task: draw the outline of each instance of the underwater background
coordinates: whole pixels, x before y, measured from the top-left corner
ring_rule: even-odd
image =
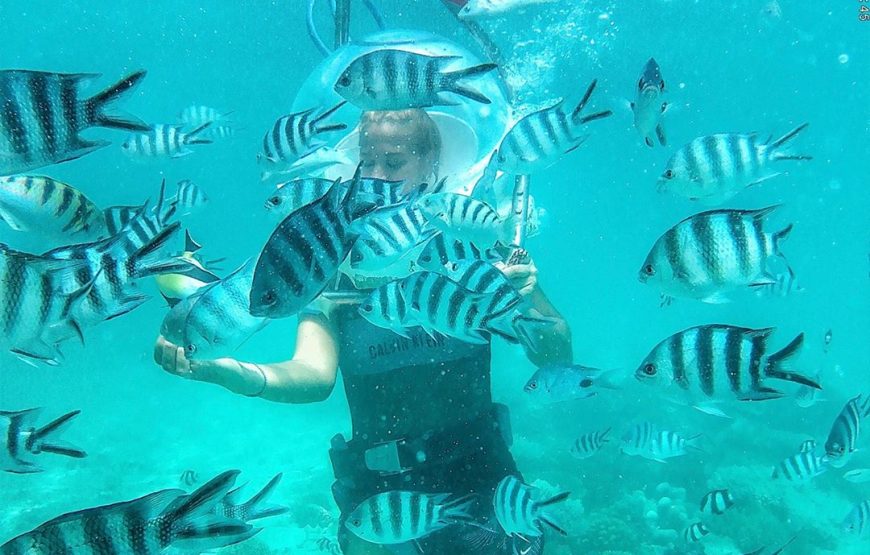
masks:
[[[606,2],[564,0],[482,24],[505,54],[510,81],[522,103],[539,104],[560,96],[576,98],[592,78],[600,80],[596,103],[616,110],[579,150],[532,178],[532,193],[546,212],[540,233],[527,241],[543,287],[572,327],[576,363],[625,372],[624,388],[588,399],[549,405],[534,404],[522,387],[534,370],[519,348],[498,342],[493,350],[493,396],[511,407],[515,458],[527,481],[544,489],[573,492],[557,513],[569,536],[549,536],[546,554],[658,553],[695,521],[699,498],[711,489],[727,486],[742,504],[709,524],[711,532],[697,552],[729,554],[780,545],[796,534],[787,554],[867,553],[868,542],[842,533],[840,523],[854,504],[870,496],[870,483],[852,484],[835,468],[803,485],[769,478],[773,467],[807,438],[822,440],[845,400],[870,391],[870,234],[868,164],[870,157],[870,22],[858,21],[858,0],[809,2],[693,1]],[[6,354],[0,355],[0,409],[13,410],[42,406],[49,418],[78,408],[83,412],[65,438],[89,451],[86,460],[52,457],[41,474],[0,474],[0,542],[65,512],[128,499],[178,484],[182,473],[191,469],[203,481],[226,469],[239,468],[251,494],[278,472],[285,474],[272,501],[290,506],[290,513],[262,522],[265,529],[252,540],[221,551],[242,554],[320,553],[337,526],[328,453],[330,436],[351,430],[341,384],[325,402],[299,406],[247,399],[210,385],[173,378],[152,362],[152,348],[166,309],[152,284],[145,285],[157,297],[130,314],[89,331],[85,345],[64,344],[65,363],[58,367],[31,367]],[[183,159],[139,163],[124,157],[119,148],[124,133],[94,129],[87,134],[112,139],[113,145],[81,159],[35,171],[77,186],[99,205],[134,204],[156,197],[160,181],[193,180],[209,194],[208,208],[184,221],[209,258],[228,257],[223,267],[232,269],[256,254],[275,225],[262,208],[269,187],[260,182],[256,158],[263,132],[292,106],[297,90],[322,58],[305,31],[305,2],[52,2],[0,2],[0,67],[104,74],[89,91],[139,68],[149,73],[123,106],[146,121],[170,121],[182,108],[195,102],[233,112],[238,132]],[[637,280],[638,269],[655,238],[702,207],[656,191],[656,179],[673,150],[700,135],[731,131],[779,136],[805,121],[811,124],[798,140],[813,161],[789,166],[787,175],[748,189],[726,203],[729,208],[756,208],[782,203],[773,227],[796,226],[783,248],[804,291],[784,297],[747,297],[723,306],[681,300],[662,308],[658,294]],[[821,401],[803,410],[790,397],[746,405],[728,421],[665,401],[630,378],[646,353],[669,334],[705,322],[776,328],[776,347],[803,331],[808,337],[797,367],[809,376],[821,371]],[[577,461],[568,451],[576,436],[609,427],[617,440],[630,425],[645,419],[688,436],[703,433],[702,451],[662,463],[621,454],[614,441],[595,457]],[[674,108],[667,118],[669,147],[647,149],[635,130],[624,100],[632,97],[639,69],[651,55],[661,64]],[[471,38],[439,1],[379,1],[390,27],[434,32],[476,51]],[[238,349],[238,359],[272,363],[292,356],[296,318],[274,321]],[[863,437],[849,468],[870,466],[869,438]],[[26,251],[31,240],[1,227],[0,241]],[[375,29],[357,8],[352,37]],[[319,24],[331,30],[325,11]]]

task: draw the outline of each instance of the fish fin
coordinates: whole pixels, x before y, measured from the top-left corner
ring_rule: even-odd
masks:
[[[567,536],[568,534],[566,530],[556,523],[547,515],[539,515],[539,520],[563,536]]]
[[[765,364],[764,371],[764,375],[771,378],[789,381],[817,389],[821,389],[820,385],[811,379],[802,375],[788,370],[790,360],[795,357],[802,346],[804,339],[804,334],[800,333],[787,345],[779,351],[769,356]]]
[[[657,139],[658,137],[659,143],[663,146],[667,146],[667,141],[665,132],[662,123],[659,123],[655,128]],[[663,106],[663,112],[665,111],[666,102]]]
[[[589,86],[587,88],[583,96],[574,109],[571,114],[571,119],[575,124],[578,123],[578,119],[580,114],[587,104],[589,100],[597,85],[597,79],[593,79]]]
[[[188,260],[178,257],[166,258],[161,251],[165,248],[168,242],[180,228],[180,223],[176,222],[166,227],[133,254],[127,262],[134,271],[130,272],[137,278],[162,273],[184,273],[195,266]]]
[[[782,256],[780,250],[780,243],[787,239],[793,229],[793,224],[790,224],[783,229],[777,232],[773,233],[772,237],[773,247],[773,253],[777,255]]]
[[[477,496],[476,494],[468,494],[454,499],[442,504],[442,519],[446,522],[473,522],[475,519],[470,512],[470,510]]]
[[[644,137],[645,144],[649,147],[654,147],[654,143],[651,138],[647,136],[648,137]]]
[[[87,455],[84,451],[59,440],[58,436],[62,434],[69,426],[73,418],[77,416],[82,411],[77,410],[68,413],[58,418],[33,432],[27,443],[28,450],[34,453],[38,453],[42,451],[55,453],[77,458],[82,458]]]
[[[186,145],[199,144],[209,144],[213,142],[211,139],[199,137],[198,135],[207,129],[213,123],[209,121],[197,127],[185,135],[182,142]],[[187,150],[179,154],[181,157],[190,153],[193,151]]]
[[[749,287],[762,287],[774,285],[777,283],[776,277],[767,272],[766,272],[751,283],[750,282]]]
[[[762,177],[751,182],[746,185],[746,187],[756,186],[776,177],[777,177],[783,174],[782,172],[778,172]]]
[[[809,160],[813,158],[808,155],[792,155],[785,152],[778,152],[783,147],[808,126],[808,123],[804,123],[784,135],[775,141],[767,145],[772,160]]]
[[[570,495],[570,491],[564,491],[566,492],[561,492],[545,500],[540,501],[535,503],[534,505],[539,508],[544,507],[558,503],[563,501],[567,499]]]
[[[585,142],[588,137],[583,136],[585,137],[580,138],[577,142],[568,148],[564,151],[564,154],[568,154],[576,150],[585,143]]]
[[[311,123],[316,133],[322,133],[334,131],[338,131],[346,129],[347,125],[343,123],[323,125],[321,123],[345,105],[347,101],[343,100],[334,106],[318,115]]]
[[[254,528],[249,524],[236,519],[232,519],[214,514],[206,514],[194,520],[176,532],[172,547],[185,551],[200,552],[207,551],[239,543],[248,539],[260,532],[261,528]]]
[[[12,348],[10,352],[26,359],[25,362],[32,361],[37,361],[50,366],[58,366],[63,359],[62,355],[56,346],[49,345],[41,339],[36,339],[29,342],[24,346]]]
[[[780,203],[775,205],[767,206],[767,207],[756,210],[747,211],[747,214],[752,217],[753,220],[762,222],[771,214],[782,206]]]
[[[458,70],[445,73],[442,77],[442,87],[449,91],[484,104],[490,104],[491,100],[487,97],[478,91],[469,87],[459,84],[458,81],[464,79],[484,74],[497,68],[497,64],[491,63],[485,63],[474,66]]]
[[[139,71],[130,75],[85,101],[85,116],[88,122],[97,126],[134,131],[147,131],[151,128],[139,119],[125,114],[109,114],[104,111],[115,101],[119,99],[127,92],[133,89],[146,75],[146,71]]]
[[[783,397],[784,395],[781,391],[765,386],[759,386],[746,393],[737,397],[739,401],[745,401],[749,402],[754,401],[760,401],[777,399]]]
[[[595,120],[604,119],[613,115],[612,110],[606,110],[598,112],[585,116],[581,117],[575,124],[581,125],[586,124]]]
[[[251,499],[244,503],[249,515],[248,521],[274,516],[285,513],[289,511],[289,507],[265,504],[265,501],[271,496],[282,477],[282,472],[275,476],[256,494]]]
[[[697,410],[705,414],[722,418],[731,419],[732,417],[711,403],[700,403],[691,406]]]
[[[173,298],[174,297],[169,297],[161,291],[161,295],[167,304],[170,309],[174,307],[181,302],[181,299]]]
[[[699,300],[703,301],[702,302],[710,304],[723,304],[730,303],[731,299],[723,292],[715,292]]]
[[[24,231],[28,231],[28,229],[23,225],[10,213],[0,206],[0,220],[2,220],[12,229],[19,232]]]
[[[103,140],[93,141],[87,141],[79,140],[71,142],[77,146],[65,152],[62,157],[58,162],[64,162],[74,160],[105,147],[111,145],[110,141]]]
[[[142,294],[138,295],[131,295],[124,298],[115,304],[115,310],[109,315],[105,317],[105,321],[108,321],[124,315],[132,311],[140,306],[150,298],[149,296]]]
[[[185,230],[185,245],[184,250],[187,252],[194,253],[201,249],[201,245],[194,240],[190,234],[189,230]]]

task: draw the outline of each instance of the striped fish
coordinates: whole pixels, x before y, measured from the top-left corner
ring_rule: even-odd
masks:
[[[514,476],[508,475],[501,480],[496,488],[493,499],[493,505],[496,518],[506,534],[510,536],[535,537],[543,535],[544,531],[542,525],[546,525],[566,537],[567,532],[559,525],[553,519],[546,511],[547,507],[563,501],[569,496],[571,492],[561,492],[545,500],[537,501],[532,500],[532,488],[522,482]]]
[[[643,422],[632,427],[622,438],[621,451],[626,454],[633,456],[638,456],[648,459],[663,462],[670,458],[686,455],[689,448],[698,449],[695,444],[700,435],[686,438],[675,432],[660,429],[650,422]]]
[[[335,165],[352,166],[355,162],[349,155],[349,150],[345,149],[341,150],[324,145],[312,151],[301,158],[283,166],[272,164],[261,172],[261,181],[267,181],[277,177],[285,181],[303,177],[322,176],[325,170]],[[257,160],[266,160],[261,157]]]
[[[322,292],[325,287],[336,275],[339,267],[347,256],[357,237],[351,229],[351,223],[376,207],[359,198],[360,178],[358,168],[353,181],[347,190],[340,186],[338,180],[325,196],[293,212],[282,221],[268,240],[261,253],[255,268],[250,299],[250,312],[253,316],[276,318],[291,316],[303,308]]]
[[[693,543],[697,542],[710,533],[710,531],[702,522],[694,522],[684,532],[683,536],[685,541],[688,543]]]
[[[868,523],[870,523],[870,500],[864,500],[854,506],[844,520],[842,524],[842,529],[846,532],[860,536],[863,536],[868,527]]]
[[[807,439],[800,444],[799,449],[799,453],[809,453],[814,452],[817,446],[816,440],[812,439]]]
[[[453,93],[484,104],[490,104],[490,100],[478,91],[459,81],[484,74],[496,68],[496,64],[489,63],[451,71],[446,67],[458,59],[454,56],[430,56],[401,50],[384,48],[373,51],[356,58],[342,73],[334,87],[337,93],[362,110],[396,110],[455,104],[445,93]]]
[[[329,179],[308,177],[295,179],[277,184],[276,189],[269,197],[265,203],[266,210],[277,217],[284,218],[295,210],[324,196],[334,182]],[[398,204],[404,200],[401,192],[404,186],[404,181],[388,181],[372,178],[361,178],[360,182],[359,191],[374,201],[377,206],[382,207]],[[350,187],[351,181],[341,182],[341,187]]]
[[[527,115],[515,123],[503,138],[490,163],[503,172],[518,174],[530,174],[550,166],[562,157],[578,148],[586,138],[582,132],[586,123],[611,116],[613,111],[607,110],[584,116],[580,115],[586,106],[597,84],[597,80],[593,80],[577,105],[569,114],[561,100],[554,104]],[[488,167],[487,172],[491,174],[494,168]]]
[[[635,372],[635,377],[642,382],[665,390],[674,386],[690,398],[700,396],[715,399],[736,399],[742,401],[756,401],[780,398],[784,393],[764,384],[766,378],[783,380],[819,389],[822,387],[810,379],[789,369],[791,361],[798,353],[803,343],[804,335],[800,334],[781,350],[768,355],[768,340],[775,328],[753,329],[720,324],[712,324],[689,328],[673,335],[659,343],[646,357]]]
[[[448,262],[475,260],[485,260],[491,263],[503,262],[503,255],[499,253],[497,247],[482,251],[469,242],[465,242],[439,234],[427,243],[415,262],[415,267],[421,270],[444,273]]]
[[[848,462],[851,456],[857,450],[856,444],[860,434],[860,423],[870,412],[870,398],[862,400],[862,396],[858,395],[847,402],[833,423],[825,444],[825,459],[826,463],[836,468],[841,468]]]
[[[81,131],[94,126],[131,130],[147,130],[147,125],[133,118],[107,113],[107,109],[126,92],[136,86],[146,76],[144,71],[136,72],[92,97],[84,99],[80,97],[80,88],[83,81],[97,76],[86,74],[68,74],[21,70],[0,70],[0,98],[4,99],[0,115],[0,175],[9,175],[56,163],[75,159],[108,145],[109,141],[89,141],[78,136]]]
[[[653,147],[655,143],[652,137],[655,135],[661,145],[665,146],[667,141],[662,122],[662,117],[668,107],[668,102],[661,102],[661,97],[665,90],[665,83],[662,77],[660,68],[654,58],[650,58],[645,65],[638,81],[635,100],[630,105],[634,115],[634,125],[643,138],[648,147]]]
[[[450,494],[438,494],[393,490],[374,495],[366,499],[349,514],[345,523],[348,530],[362,539],[375,544],[399,544],[422,538],[455,522],[465,522],[473,520],[468,511],[474,501],[465,496],[449,500]]]
[[[409,338],[406,328],[417,325],[417,321],[408,314],[408,306],[402,292],[402,280],[393,280],[374,289],[366,299],[360,304],[358,311],[364,318],[374,325],[391,330],[404,338]]]
[[[696,138],[681,148],[670,158],[664,171],[659,179],[659,189],[691,199],[713,204],[719,204],[729,199],[745,188],[761,183],[782,174],[774,168],[777,162],[788,160],[810,160],[812,156],[791,154],[786,148],[789,142],[807,127],[806,122],[774,141],[761,142],[756,134],[718,134]]]
[[[494,208],[488,204],[472,197],[454,193],[438,193],[423,197],[416,203],[431,226],[441,231],[449,237],[474,243],[477,247],[484,248],[490,247],[497,242],[509,244],[513,235],[512,219],[502,219]]]
[[[612,428],[607,428],[606,430],[593,432],[581,435],[573,443],[569,451],[571,455],[575,458],[583,460],[591,457],[601,450],[609,440],[607,436]]]
[[[201,247],[191,236],[189,231],[185,231],[185,247],[180,257],[189,263],[191,269],[184,274],[164,273],[155,276],[155,282],[162,295],[170,307],[177,302],[194,294],[207,285],[219,281],[220,277],[215,274],[202,262],[197,254]],[[208,264],[213,264],[219,261],[213,261]]]
[[[148,209],[148,202],[138,206],[113,206],[103,210],[106,231],[109,237],[115,235],[126,229],[136,240],[140,247],[152,239],[166,226],[177,210],[175,199],[166,199],[165,178],[161,183],[157,204],[154,208]]]
[[[809,480],[819,475],[827,470],[827,466],[823,458],[811,452],[798,453],[783,460],[774,468],[772,475],[774,479],[782,478],[788,481],[800,482]]]
[[[734,500],[730,492],[726,489],[712,490],[703,496],[700,503],[700,510],[702,514],[709,515],[720,515],[729,509],[734,505]]]
[[[41,427],[37,427],[36,423],[42,410],[40,407],[21,411],[0,411],[0,470],[13,473],[33,473],[43,471],[32,459],[41,453],[51,453],[76,458],[82,458],[86,456],[85,452],[63,441],[59,437],[69,426],[80,411],[70,412]]]
[[[763,231],[765,220],[778,207],[772,206],[758,210],[715,210],[701,213],[685,219],[662,235],[655,243],[640,269],[639,278],[641,282],[656,285],[666,296],[698,299],[708,303],[728,302],[728,293],[745,287],[757,287],[776,283],[776,278],[769,272],[768,261],[775,256],[784,259],[779,246],[791,231],[792,224],[774,234]]]
[[[426,221],[421,211],[410,204],[406,203],[377,209],[355,224],[355,231],[360,236],[350,252],[349,265],[355,273],[376,275],[381,271],[408,256],[415,249],[433,237],[438,231],[432,228],[426,228]]]
[[[249,311],[249,301],[254,269],[254,262],[247,262],[238,269],[220,281],[207,285],[196,294],[195,300],[185,320],[183,331],[183,343],[186,357],[190,359],[214,359],[229,355],[255,333],[262,329],[269,321],[265,318],[252,316]]]
[[[65,237],[78,235],[97,236],[103,229],[103,221],[100,209],[81,192],[71,186],[45,176],[14,176],[0,178],[0,218],[16,231],[39,232],[40,236]]]
[[[152,126],[145,132],[131,134],[122,145],[122,150],[130,156],[141,158],[179,158],[194,153],[190,145],[208,144],[213,143],[211,139],[201,136],[202,132],[206,130],[210,124],[206,123],[188,132],[184,130],[184,125],[178,124],[156,124]]]
[[[57,364],[62,358],[57,346],[62,340],[75,336],[82,337],[80,325],[75,316],[78,306],[93,285],[93,278],[78,286],[76,279],[83,265],[80,261],[56,260],[13,251],[0,243],[0,338],[0,348],[9,350],[26,361],[34,360],[53,365]]]
[[[282,477],[281,472],[270,480],[262,489],[246,502],[237,502],[241,487],[235,489],[227,493],[225,497],[215,506],[213,513],[226,518],[238,520],[246,523],[251,521],[283,514],[289,511],[289,507],[267,504],[266,502],[273,493]]]
[[[178,115],[179,121],[189,127],[193,128],[201,126],[207,123],[213,123],[226,121],[226,117],[233,112],[222,112],[214,108],[203,105],[190,105],[182,110]]]
[[[755,292],[758,297],[777,297],[782,298],[805,292],[805,288],[799,283],[792,268],[788,267],[783,271],[772,275],[773,282],[757,287]]]
[[[177,194],[169,202],[176,205],[180,215],[188,215],[206,204],[209,199],[199,186],[189,180],[182,180],[178,182]]]
[[[230,471],[217,476],[188,496],[180,489],[161,490],[135,500],[81,510],[65,514],[49,521],[28,532],[16,537],[0,546],[0,555],[22,555],[35,553],[56,554],[158,555],[168,549],[195,545],[197,550],[206,551],[242,542],[260,531],[241,521],[219,517],[211,512],[233,485],[239,472]]]
[[[346,129],[347,125],[343,123],[329,124],[326,120],[341,108],[346,102],[341,102],[327,110],[312,108],[301,112],[297,112],[280,117],[273,125],[270,131],[265,134],[262,144],[263,148],[262,157],[265,161],[273,163],[291,163],[300,159],[326,144],[322,135],[327,133]]]

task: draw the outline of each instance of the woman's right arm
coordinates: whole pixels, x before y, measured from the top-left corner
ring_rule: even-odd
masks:
[[[157,340],[154,353],[155,361],[167,372],[187,378],[216,384],[236,393],[282,403],[305,403],[321,401],[327,398],[335,385],[338,363],[338,346],[335,329],[325,315],[301,315],[297,329],[296,349],[292,359],[278,363],[258,364],[227,358],[211,360],[189,360],[185,357],[183,348],[167,341],[161,335]]]

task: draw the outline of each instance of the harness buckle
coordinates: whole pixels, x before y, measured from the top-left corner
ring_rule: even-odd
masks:
[[[411,467],[403,467],[400,460],[399,449],[399,445],[405,445],[405,439],[400,439],[378,444],[364,451],[364,456],[365,466],[370,470],[378,472],[384,475],[399,474],[409,471]]]

